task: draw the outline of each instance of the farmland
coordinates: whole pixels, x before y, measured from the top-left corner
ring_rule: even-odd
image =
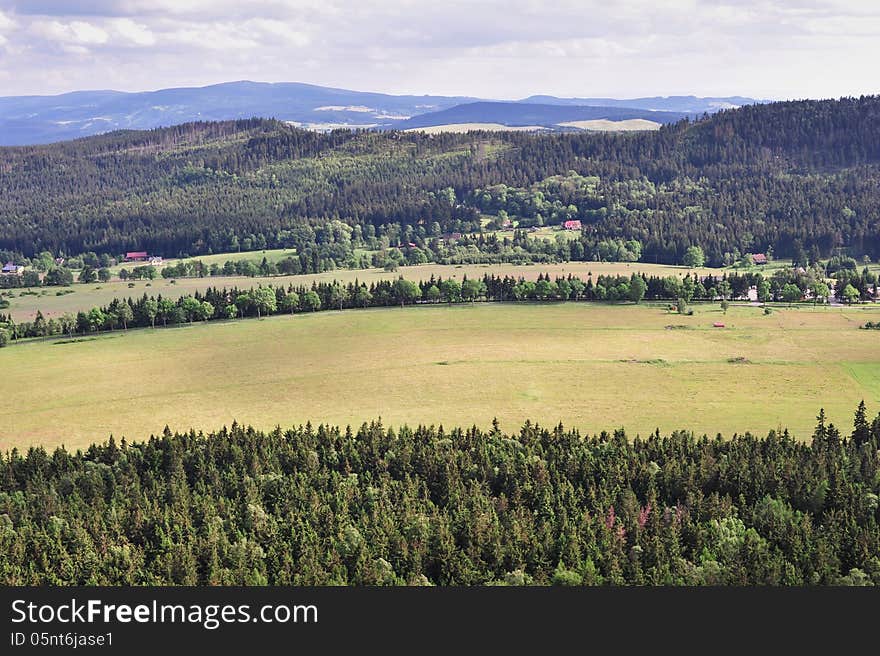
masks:
[[[602,131],[630,131],[659,130],[661,126],[659,122],[642,119],[630,119],[620,120],[595,119],[591,120],[569,121],[558,124],[564,127],[573,127],[585,130]]]
[[[221,253],[181,259],[177,258],[165,259],[162,264],[156,267],[160,270],[166,266],[177,264],[182,261],[200,261],[207,266],[214,264],[222,265],[229,260],[236,261],[247,260],[259,264],[265,258],[268,262],[275,263],[287,257],[296,256],[296,249],[268,249],[226,253]],[[143,262],[122,262],[110,268],[111,272],[116,276],[121,269],[131,269],[136,266],[144,264]]]
[[[427,134],[454,133],[467,133],[473,131],[490,131],[488,132],[509,131],[515,132],[522,131],[529,132],[546,130],[547,128],[538,125],[522,126],[509,126],[497,123],[455,123],[417,128],[410,128],[404,131],[411,132],[422,132]]]
[[[379,415],[386,424],[488,425],[495,416],[509,432],[526,419],[548,424],[560,422],[590,433],[623,426],[630,435],[684,428],[711,434],[750,431],[760,434],[785,425],[799,438],[808,438],[818,409],[824,407],[831,421],[848,428],[853,408],[863,398],[874,411],[880,403],[880,362],[877,332],[856,329],[864,321],[880,319],[879,308],[778,308],[766,316],[759,307],[735,306],[724,317],[716,305],[698,306],[693,317],[667,313],[662,307],[584,303],[507,305],[484,304],[325,312],[163,329],[119,332],[75,342],[30,342],[0,350],[2,406],[0,410],[0,450],[37,444],[84,447],[109,435],[138,439],[161,432],[167,423],[172,430],[213,429],[236,420],[262,428],[306,422],[359,423]],[[726,328],[711,328],[714,321],[725,321]]]
[[[294,276],[181,278],[173,281],[161,278],[151,281],[138,280],[127,283],[117,280],[106,283],[76,284],[66,289],[74,291],[57,296],[58,288],[42,288],[33,295],[26,290],[11,290],[14,295],[8,298],[10,306],[6,311],[17,321],[31,321],[39,309],[47,319],[107,304],[115,298],[139,297],[145,293],[174,299],[211,287],[237,287],[243,289],[264,285],[310,284],[314,281],[328,281],[337,280],[344,283],[357,279],[368,284],[401,276],[414,281],[427,280],[433,277],[481,277],[485,274],[507,275],[535,280],[539,274],[546,273],[552,277],[571,274],[586,279],[587,275],[628,275],[636,271],[659,276],[680,276],[692,270],[685,267],[636,263],[569,262],[568,263],[519,266],[511,264],[489,265],[463,265],[459,266],[432,264],[402,267],[396,272],[374,269],[352,270],[342,269],[320,273]],[[722,270],[704,268],[695,270],[701,275],[718,272]],[[261,254],[253,256],[256,262],[263,258]],[[282,251],[274,251],[273,255],[277,258]],[[230,255],[223,255],[227,259],[235,259]]]

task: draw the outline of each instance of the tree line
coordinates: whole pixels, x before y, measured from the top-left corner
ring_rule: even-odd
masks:
[[[116,298],[107,305],[47,319],[38,310],[33,321],[15,322],[11,315],[0,315],[0,346],[5,346],[12,340],[59,335],[87,334],[108,330],[176,325],[202,321],[223,320],[318,311],[446,303],[501,302],[639,302],[646,300],[676,302],[678,311],[683,314],[690,302],[720,300],[725,311],[729,300],[746,299],[753,288],[758,301],[800,302],[811,288],[814,302],[827,302],[830,295],[829,287],[806,272],[780,270],[768,279],[757,273],[728,273],[718,276],[648,276],[644,274],[588,276],[585,281],[573,275],[551,277],[542,272],[535,281],[508,275],[486,274],[481,278],[434,277],[418,282],[403,279],[377,281],[368,285],[356,280],[345,284],[335,280],[295,285],[269,285],[248,289],[236,287],[208,287],[205,291],[173,298],[143,294],[140,298]],[[865,287],[867,294],[876,293],[877,279],[873,277],[873,287]],[[849,302],[858,302],[859,294],[856,290]]]
[[[785,430],[760,438],[747,433],[726,439],[681,431],[630,438],[621,430],[594,434],[528,422],[508,434],[495,421],[490,429],[427,426],[390,428],[375,420],[356,429],[310,424],[264,432],[235,423],[212,433],[170,431],[136,442],[112,439],[79,452],[38,447],[0,454],[0,581],[8,585],[880,585],[880,415],[871,420],[862,402],[848,435],[828,422],[821,411],[811,441],[798,441]]]

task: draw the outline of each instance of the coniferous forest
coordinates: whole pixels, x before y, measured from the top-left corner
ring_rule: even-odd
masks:
[[[810,252],[825,258],[845,248],[851,256],[880,256],[880,96],[821,101],[797,101],[748,106],[646,133],[533,135],[525,133],[426,134],[415,132],[307,132],[276,121],[257,119],[185,125],[142,132],[119,132],[54,145],[0,149],[0,249],[5,257],[31,257],[43,251],[70,256],[88,252],[117,255],[128,250],[148,250],[166,257],[292,246],[303,255],[305,270],[318,270],[351,257],[351,247],[378,248],[403,244],[431,254],[442,234],[475,232],[486,215],[501,225],[510,216],[521,226],[559,225],[568,220],[581,220],[581,236],[558,258],[591,259],[609,239],[639,242],[642,261],[680,263],[689,246],[701,246],[711,265],[729,264],[736,253],[772,251],[782,258]]]
[[[3,584],[375,584],[406,585],[559,584],[563,585],[682,584],[880,585],[880,509],[877,492],[880,475],[880,416],[871,421],[861,403],[849,435],[826,422],[821,412],[811,443],[772,431],[768,436],[698,437],[685,432],[628,439],[621,431],[590,436],[560,426],[549,428],[528,423],[508,435],[495,424],[491,429],[428,427],[390,429],[377,421],[355,429],[308,425],[265,433],[234,424],[213,434],[166,434],[133,444],[108,442],[74,454],[60,448],[51,454],[40,448],[0,456],[0,576]]]

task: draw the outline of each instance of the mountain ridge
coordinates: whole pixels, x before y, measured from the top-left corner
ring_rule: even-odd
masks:
[[[415,117],[477,102],[489,102],[511,105],[535,104],[520,100],[502,101],[465,96],[421,95],[396,95],[365,91],[357,91],[297,82],[269,83],[241,80],[199,87],[178,87],[140,92],[124,92],[112,90],[80,90],[52,96],[0,96],[0,145],[27,145],[57,142],[124,129],[149,129],[205,120],[216,121],[261,117],[283,120],[308,129],[328,130],[336,127],[392,129]],[[568,109],[559,122],[580,120],[580,114],[570,99],[539,96],[548,100],[544,104]],[[626,100],[605,99],[603,106],[626,110],[621,118],[641,118],[645,107],[629,107]],[[693,111],[679,113],[697,115],[711,108],[696,97],[688,96]],[[492,122],[483,117],[479,122]]]
[[[694,117],[696,114],[645,110],[620,107],[599,107],[593,106],[497,102],[479,101],[472,103],[463,103],[450,108],[425,114],[408,119],[395,127],[401,129],[413,129],[443,125],[470,123],[496,123],[509,126],[538,126],[548,128],[560,128],[562,123],[603,119],[611,121],[642,119],[661,124],[674,123],[685,118]]]
[[[711,113],[723,109],[731,109],[745,105],[769,103],[773,101],[765,99],[760,100],[742,96],[712,97],[700,97],[693,95],[687,95],[657,96],[627,99],[619,99],[598,97],[594,98],[566,98],[544,95],[533,95],[517,101],[523,103],[530,103],[564,105],[580,105],[606,107],[622,107],[655,111],[669,111],[693,114]]]

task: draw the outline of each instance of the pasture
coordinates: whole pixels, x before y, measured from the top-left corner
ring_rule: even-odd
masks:
[[[358,280],[368,284],[385,279],[395,279],[401,275],[412,281],[427,280],[433,277],[481,277],[485,274],[508,275],[533,280],[542,272],[552,276],[573,274],[586,280],[587,275],[628,275],[637,271],[659,276],[682,275],[691,270],[686,267],[635,263],[569,262],[549,265],[449,265],[431,264],[403,267],[396,272],[388,272],[383,269],[339,270],[295,276],[178,278],[174,283],[161,277],[149,282],[143,280],[124,282],[116,280],[107,283],[75,284],[67,289],[74,292],[56,296],[62,288],[53,287],[36,289],[37,295],[21,294],[29,290],[9,289],[14,295],[8,298],[11,307],[3,311],[19,322],[33,320],[38,310],[47,318],[89,309],[107,304],[115,298],[139,297],[144,294],[175,298],[211,287],[235,287],[247,289],[261,285],[311,285],[313,281],[327,281],[338,280],[343,283]],[[695,270],[702,275],[720,273],[720,269],[703,268]]]
[[[527,418],[545,424],[562,423],[590,433],[623,426],[630,436],[683,428],[711,434],[751,431],[763,435],[770,429],[786,425],[798,438],[809,439],[819,407],[825,408],[830,420],[848,432],[854,407],[864,398],[872,414],[880,410],[880,333],[856,329],[867,320],[880,320],[880,308],[779,308],[767,316],[758,307],[732,306],[725,317],[716,305],[698,306],[693,317],[668,313],[659,305],[549,304],[503,304],[489,303],[323,312],[161,329],[131,330],[65,344],[51,341],[23,343],[0,350],[0,449],[64,445],[76,448],[113,436],[139,440],[163,430],[215,429],[234,420],[264,429],[313,421],[356,425],[380,416],[387,425],[427,423],[488,426],[495,416],[511,432]],[[714,321],[724,321],[727,328],[711,328]]]
[[[595,119],[591,120],[572,121],[559,123],[560,126],[567,127],[573,127],[590,131],[634,131],[659,130],[662,124],[657,122],[644,119],[630,119],[620,120]]]
[[[549,130],[548,128],[536,125],[524,126],[509,126],[497,123],[483,123],[476,122],[472,123],[464,123],[448,124],[416,128],[411,128],[404,130],[407,132],[422,132],[428,134],[453,133],[465,133],[473,131],[486,131],[490,132],[507,131],[517,131],[533,132]]]
[[[288,257],[296,257],[296,249],[274,249],[246,251],[205,255],[187,258],[172,258],[164,259],[162,265],[157,266],[158,271],[169,265],[175,265],[183,261],[199,261],[208,266],[215,264],[222,265],[229,261],[238,261],[247,260],[259,265],[265,257],[268,262],[276,263]],[[144,262],[122,262],[109,269],[116,277],[122,268],[130,270],[137,266],[145,264]]]

